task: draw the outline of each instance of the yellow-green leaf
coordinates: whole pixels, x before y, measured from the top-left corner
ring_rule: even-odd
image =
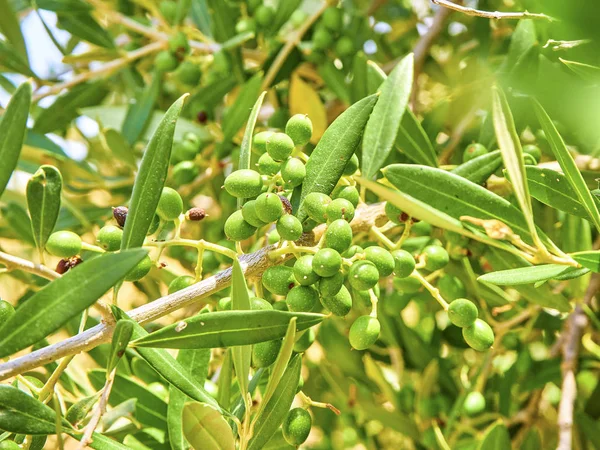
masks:
[[[235,441],[231,429],[226,421],[220,413],[213,408],[207,405],[199,403],[188,403],[183,410],[183,431],[184,435],[194,450],[235,450]]]

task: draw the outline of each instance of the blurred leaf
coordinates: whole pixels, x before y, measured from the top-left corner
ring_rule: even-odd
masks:
[[[206,0],[192,0],[191,5],[191,16],[193,21],[199,30],[206,36],[210,38],[212,37],[211,24],[211,19],[208,7]]]
[[[266,92],[266,91],[259,96],[250,113],[246,126],[243,139],[241,144],[239,160],[238,169],[250,169],[252,142],[256,123]],[[240,205],[238,200],[238,207]]]
[[[257,310],[255,311],[229,311],[213,312],[209,314],[200,314],[163,328],[143,338],[136,340],[134,344],[138,347],[183,348],[211,348],[253,344],[281,338],[285,335],[289,322],[293,317],[297,317],[297,327],[298,331],[304,330],[321,322],[325,316],[321,314],[309,313],[296,313],[273,310]]]
[[[241,87],[233,105],[227,110],[223,117],[222,124],[223,138],[223,142],[228,144],[233,138],[248,119],[248,112],[254,103],[260,92],[260,87],[262,80],[262,73],[257,73]]]
[[[98,46],[111,49],[115,47],[112,37],[92,16],[89,12],[84,12],[74,13],[70,12],[68,13],[58,13],[57,15],[60,26],[73,35]]]
[[[290,18],[294,11],[296,11],[303,0],[287,0],[278,2],[276,7],[275,16],[270,27],[269,26],[269,31],[273,34],[277,33],[280,29]]]
[[[354,57],[352,63],[352,78],[350,86],[350,98],[352,103],[356,103],[368,96],[367,86],[368,82],[367,79],[368,73],[366,56],[361,52],[357,52]]]
[[[183,95],[173,104],[166,113],[145,150],[134,185],[128,213],[123,232],[121,249],[141,247],[152,222],[162,191],[167,174],[170,159],[175,127],[187,95]]]
[[[289,107],[291,115],[300,114],[308,115],[311,120],[313,127],[313,131],[310,142],[314,144],[318,143],[327,127],[327,111],[317,91],[312,86],[301,79],[295,72],[291,78],[289,92]]]
[[[3,11],[0,15],[0,32],[5,36],[7,40],[12,46],[21,56],[25,60],[27,60],[27,52],[23,36],[20,27],[19,19],[8,0],[0,0],[0,11]]]
[[[91,5],[82,0],[36,0],[35,2],[36,6],[40,9],[51,11],[58,13],[74,14],[81,13],[85,13],[90,11],[94,8]]]
[[[234,76],[229,76],[219,77],[218,79],[206,85],[200,87],[200,89],[191,96],[186,109],[193,114],[197,114],[199,111],[208,110],[212,110],[223,100],[224,96],[236,86],[237,82]],[[205,130],[203,134],[207,134]]]
[[[403,115],[395,142],[396,148],[410,159],[418,164],[428,165],[434,167],[438,166],[437,156],[432,144],[417,118],[408,107],[404,115]]]
[[[37,78],[30,68],[28,63],[10,43],[0,39],[0,70],[3,72],[16,73],[31,77]]]
[[[60,209],[61,200],[62,178],[61,174],[55,167],[46,165],[41,167],[28,182],[26,191],[28,207],[32,225],[33,235],[40,254],[43,254],[46,243],[54,228],[57,221]]]
[[[399,62],[391,73],[382,84],[380,88],[380,94],[365,127],[362,145],[362,175],[367,178],[373,178],[382,166],[390,153],[396,139],[402,118],[406,109],[412,88],[413,70],[413,55],[411,53]]]
[[[150,83],[140,90],[134,102],[132,102],[128,108],[121,130],[122,135],[130,146],[139,140],[147,126],[152,115],[153,109],[159,95],[162,83],[162,77],[159,72],[155,72]]]
[[[587,81],[596,82],[600,79],[600,67],[594,66],[587,64],[575,61],[571,61],[561,58],[558,59],[564,64],[571,70],[582,78]]]
[[[280,380],[271,398],[262,411],[254,420],[254,434],[248,445],[248,450],[260,450],[272,437],[283,421],[291,406],[298,386],[302,364],[302,359],[300,355],[296,355],[292,359]]]
[[[521,446],[520,450],[538,450],[542,448],[542,443],[541,439],[540,434],[537,428],[533,427],[528,432],[525,437]]]
[[[32,88],[30,83],[27,82],[20,85],[8,104],[5,111],[0,120],[0,160],[2,163],[0,166],[0,197],[1,197],[12,174],[17,164],[23,143],[24,139],[31,98]]]
[[[376,96],[372,95],[354,104],[340,115],[327,129],[312,153],[306,165],[306,177],[302,185],[298,217],[302,222],[308,216],[302,208],[304,199],[309,193],[320,192],[329,195],[341,177],[347,163],[360,145],[361,140],[366,123],[377,100]]]
[[[41,402],[15,387],[4,384],[0,384],[0,429],[14,433],[31,434],[45,434],[47,435],[56,434],[56,415],[53,409],[45,405]]]
[[[232,310],[249,311],[251,307],[247,284],[238,259],[233,259],[232,276],[232,285],[231,292]],[[250,368],[252,348],[249,344],[242,346],[234,346],[232,349],[232,356],[236,375],[240,389],[241,396],[245,399],[248,391],[248,377]]]
[[[584,413],[580,412],[575,412],[575,422],[587,440],[589,440],[596,449],[600,448],[600,421],[592,419]]]
[[[328,88],[342,101],[347,104],[350,104],[350,96],[343,71],[339,70],[332,61],[326,61],[321,65],[319,66],[318,71],[326,86]],[[377,87],[382,83],[378,82]],[[373,91],[369,93],[376,93]]]
[[[235,442],[231,429],[221,414],[213,408],[207,405],[198,403],[191,403],[186,405],[183,410],[183,432],[186,438],[194,450],[235,450]]]
[[[571,255],[573,259],[583,266],[595,272],[600,273],[600,251],[581,251],[583,252],[572,253]]]
[[[510,436],[506,427],[502,421],[497,421],[488,428],[485,433],[482,440],[480,442],[477,450],[512,450]]]
[[[101,296],[125,276],[147,254],[146,250],[139,249],[125,252],[101,255],[83,263],[46,286],[28,299],[0,328],[0,358],[8,356],[31,345],[62,327],[72,318],[95,303]]]
[[[20,240],[35,247],[35,241],[32,232],[32,227],[30,218],[25,209],[16,203],[10,202],[0,210],[2,218],[6,221],[12,230]]]
[[[105,146],[116,158],[133,168],[137,168],[136,160],[132,150],[125,138],[117,131],[111,128],[101,130],[100,136]]]
[[[552,279],[564,279],[569,276],[580,276],[584,274],[579,268],[555,264],[546,264],[544,265],[532,266],[493,272],[489,272],[483,275],[478,277],[478,281],[499,285],[509,286],[525,284],[530,284]]]
[[[83,83],[70,89],[63,94],[57,97],[55,101],[47,108],[43,109],[36,118],[33,130],[38,133],[43,134],[67,128],[73,120],[79,116],[79,109],[92,106],[97,105],[106,97],[109,92],[105,81],[94,81],[96,82]]]
[[[496,150],[472,159],[467,162],[460,165],[455,168],[451,172],[477,184],[482,184],[494,173],[502,166],[502,157],[499,150]]]
[[[119,319],[116,324],[113,332],[111,350],[106,368],[108,374],[113,371],[117,366],[125,352],[133,333],[133,324],[131,321]]]
[[[569,152],[563,140],[552,121],[543,108],[540,103],[534,100],[534,108],[543,130],[553,152],[564,174],[571,185],[581,203],[588,213],[597,230],[600,230],[600,215],[596,203],[593,199],[577,166],[572,156]]]

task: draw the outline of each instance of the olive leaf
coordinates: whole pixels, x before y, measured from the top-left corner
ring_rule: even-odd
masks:
[[[132,337],[134,327],[131,321],[120,319],[115,326],[113,333],[111,349],[109,356],[108,362],[106,366],[107,374],[117,367],[117,365],[121,359]]]
[[[247,284],[238,259],[233,259],[231,297],[232,303],[232,310],[242,310],[249,311],[251,307]],[[252,347],[249,345],[235,346],[232,349],[232,356],[236,375],[240,389],[240,393],[245,400],[248,389],[248,376],[250,369]]]
[[[222,124],[223,138],[223,143],[229,143],[241,128],[248,117],[248,112],[254,103],[254,99],[258,97],[262,80],[262,73],[257,73],[242,86],[234,103],[227,111],[223,118]]]
[[[572,253],[570,256],[578,263],[596,273],[600,273],[600,251],[582,251],[580,252]]]
[[[6,357],[35,343],[62,327],[72,318],[89,307],[137,265],[147,253],[146,250],[137,249],[113,254],[104,254],[81,264],[47,285],[28,299],[0,328],[0,358]]]
[[[300,355],[295,355],[289,363],[270,399],[266,404],[259,415],[256,416],[253,425],[254,432],[248,446],[248,450],[261,450],[275,433],[283,421],[291,406],[299,383],[302,364],[302,360]]]
[[[526,284],[531,284],[552,279],[569,279],[567,277],[574,277],[581,276],[588,272],[588,269],[584,269],[583,271],[579,268],[555,264],[546,264],[544,265],[532,266],[486,273],[478,278],[479,281],[498,285],[508,286]]]
[[[395,147],[413,161],[418,164],[428,165],[434,167],[438,166],[437,156],[433,146],[430,140],[418,119],[408,107],[400,124],[395,142]]]
[[[401,60],[381,85],[379,98],[373,109],[365,127],[362,145],[362,177],[373,178],[382,166],[392,150],[399,128],[409,100],[412,87],[414,55],[410,54]]]
[[[477,448],[477,450],[511,450],[512,447],[509,433],[507,428],[501,420],[499,420],[490,426],[486,431]]]
[[[255,126],[266,92],[265,90],[259,97],[251,110],[246,127],[240,149],[238,169],[250,169],[251,157],[251,151]],[[238,201],[238,207],[243,206],[244,200],[240,198]]]
[[[7,72],[16,73],[35,78],[38,78],[29,66],[28,62],[23,57],[10,43],[0,39],[0,70]]]
[[[27,60],[27,51],[21,30],[18,16],[16,14],[9,0],[0,0],[0,10],[2,13],[0,16],[0,32],[5,36],[7,40],[20,55],[23,59]]]
[[[11,98],[1,119],[0,124],[0,161],[3,161],[0,165],[0,195],[1,197],[13,172],[16,167],[24,140],[29,109],[31,101],[32,88],[30,83],[27,82],[20,85]]]
[[[495,150],[472,159],[454,168],[451,172],[477,184],[482,184],[502,166],[502,156],[500,150]],[[526,167],[527,170],[530,167]]]
[[[49,435],[56,434],[56,415],[55,411],[38,400],[27,394],[16,387],[4,384],[0,384],[0,429],[8,431],[12,433],[33,434],[33,435],[42,434]]]
[[[141,247],[152,222],[161,194],[167,174],[170,158],[175,126],[181,112],[187,93],[176,101],[167,111],[147,146],[135,181],[127,218],[125,223],[121,245],[121,249]]]
[[[534,108],[536,114],[552,150],[565,176],[571,185],[577,196],[580,202],[586,210],[590,218],[596,229],[600,231],[600,214],[596,202],[593,200],[592,195],[587,187],[582,175],[579,171],[573,157],[568,150],[562,138],[558,132],[554,124],[542,106],[537,100],[533,100]]]
[[[220,413],[213,408],[207,405],[199,403],[189,403],[183,407],[183,433],[194,450],[235,450],[235,441],[231,429],[226,421]]]
[[[150,83],[140,90],[135,99],[129,106],[122,125],[121,132],[126,141],[130,145],[135,144],[143,134],[148,125],[152,115],[154,106],[160,93],[162,82],[162,77],[159,72],[155,72]]]
[[[55,226],[59,214],[61,202],[62,177],[58,169],[52,166],[44,165],[31,177],[27,185],[26,191],[27,203],[29,211],[34,238],[40,254],[42,254],[47,241]]]
[[[40,9],[56,12],[73,13],[77,13],[89,11],[93,9],[92,5],[89,4],[82,0],[36,0],[36,6]]]
[[[572,61],[561,58],[558,59],[573,72],[578,75],[585,80],[595,82],[600,78],[600,67],[587,64],[575,61]]]
[[[341,177],[346,165],[360,144],[364,128],[377,100],[376,95],[372,95],[357,102],[341,114],[327,129],[312,153],[306,165],[306,177],[303,183],[300,198],[298,217],[302,222],[307,217],[307,213],[303,209],[303,202],[308,193],[319,192],[329,195]]]
[[[296,313],[274,310],[257,310],[253,311],[229,311],[213,312],[209,314],[200,314],[172,325],[163,328],[133,342],[133,346],[140,347],[179,348],[212,348],[254,344],[281,338],[285,335],[289,322],[293,317],[297,317],[297,329],[301,331],[321,322],[325,316],[321,314],[311,313]]]

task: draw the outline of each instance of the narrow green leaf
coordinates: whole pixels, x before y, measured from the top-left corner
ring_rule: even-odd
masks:
[[[232,303],[232,310],[240,310],[249,311],[251,307],[247,284],[238,259],[233,260],[231,297]],[[245,400],[248,389],[248,377],[250,368],[252,348],[249,344],[242,346],[234,346],[232,349],[232,355],[236,376],[237,377],[241,395]]]
[[[583,252],[572,253],[570,256],[578,263],[596,273],[600,273],[600,251],[581,251]]]
[[[8,0],[0,0],[0,10],[3,14],[0,14],[0,33],[2,33],[20,55],[27,61],[27,52],[24,39],[20,27],[19,19],[14,10],[10,1]]]
[[[208,404],[220,411],[222,410],[215,399],[204,389],[203,384],[197,382],[187,369],[180,364],[177,360],[166,351],[149,348],[137,347],[136,351],[154,370],[175,387],[188,396],[196,401]],[[128,317],[126,313],[114,307],[113,310],[117,319],[128,319],[133,325],[133,339],[142,340],[149,335],[142,326]]]
[[[581,203],[588,213],[597,230],[600,230],[600,214],[597,206],[573,158],[551,119],[538,101],[534,99],[534,108],[539,121],[552,150],[564,174],[571,185]]]
[[[96,394],[86,397],[73,404],[67,411],[65,417],[68,422],[75,426],[77,426],[92,410],[92,409],[101,396],[101,392],[97,392]]]
[[[368,60],[366,64],[367,66],[367,91],[369,95],[377,93],[381,88],[381,84],[386,80],[387,76],[383,70],[374,61]]]
[[[162,76],[159,72],[155,72],[152,77],[152,81],[142,89],[136,97],[134,102],[129,105],[121,130],[123,136],[129,145],[135,144],[143,134],[148,124],[153,112],[154,106],[159,95],[162,83]]]
[[[58,13],[60,12],[69,13],[81,13],[90,11],[94,8],[89,4],[82,0],[36,0],[36,6],[40,9],[51,11]]]
[[[0,39],[0,71],[12,73],[16,73],[35,78],[39,78],[31,70],[28,63],[10,43]]]
[[[575,61],[571,61],[561,58],[558,59],[569,68],[569,69],[582,78],[587,81],[596,82],[600,79],[600,67],[587,64]]]
[[[165,401],[138,382],[133,379],[117,373],[113,385],[109,399],[110,406],[116,406],[130,399],[137,399],[135,414],[135,418],[142,424],[149,427],[164,429],[166,425],[167,405]],[[94,389],[99,390],[103,388],[106,378],[106,371],[102,369],[93,369],[88,372],[88,378]]]
[[[509,432],[503,422],[499,420],[487,429],[483,438],[479,443],[477,450],[510,450],[512,449]]]
[[[413,77],[413,55],[410,54],[401,60],[380,87],[380,96],[375,105],[365,127],[362,145],[362,175],[367,178],[373,178],[382,166],[389,155],[396,139],[400,125],[410,97]]]
[[[352,66],[352,78],[350,86],[350,98],[352,103],[356,103],[368,96],[367,88],[368,84],[368,75],[367,62],[368,60],[363,52],[357,52],[353,59]]]
[[[56,416],[55,411],[41,402],[15,387],[4,384],[0,384],[0,429],[14,433],[31,434],[36,435],[41,434],[50,435],[56,433]]]
[[[78,37],[95,45],[106,48],[111,49],[115,47],[113,40],[109,32],[98,23],[89,12],[80,12],[76,13],[58,13],[57,15],[60,26],[74,36]]]
[[[233,374],[233,367],[231,353],[231,349],[227,349],[225,353],[219,374],[218,383],[218,393],[217,400],[223,407],[228,408],[231,402],[231,389]]]
[[[402,118],[395,143],[396,148],[417,164],[428,165],[434,167],[438,166],[437,156],[432,144],[421,124],[411,110],[407,108],[405,113]]]
[[[254,424],[254,434],[248,445],[248,450],[257,450],[262,449],[275,433],[283,421],[291,406],[298,386],[302,364],[302,360],[300,355],[296,355],[290,362],[272,396],[263,409],[260,415],[256,416]]]
[[[513,119],[506,97],[499,87],[494,87],[493,92],[493,117],[496,136],[505,166],[508,172],[513,189],[523,214],[534,245],[539,248],[544,247],[537,233],[537,229],[534,222],[531,200],[527,183],[523,156],[523,152]]]
[[[254,311],[224,311],[198,315],[161,329],[141,339],[135,340],[134,345],[139,347],[180,348],[211,348],[253,344],[281,338],[285,335],[289,322],[293,317],[297,317],[297,330],[304,330],[321,322],[325,316],[321,314],[309,313],[296,313],[273,310],[258,310]]]
[[[137,168],[136,161],[134,154],[126,139],[117,131],[111,128],[102,129],[100,136],[103,141],[105,146],[111,151],[114,156],[132,168]]]
[[[30,82],[21,84],[10,100],[0,121],[0,160],[2,163],[0,166],[0,198],[7,184],[17,164],[23,143],[26,129],[26,125],[31,101],[32,88]]]
[[[340,115],[327,129],[312,153],[306,165],[306,177],[302,187],[298,217],[302,221],[308,216],[302,207],[303,200],[309,193],[318,192],[330,195],[343,173],[344,168],[360,144],[365,126],[377,100],[376,95],[371,95],[354,104]]]
[[[332,61],[326,61],[318,68],[318,72],[327,87],[342,101],[346,104],[350,104],[350,97],[348,85],[346,84],[344,72],[337,68]],[[382,83],[378,82],[377,87]]]
[[[223,137],[223,142],[228,144],[241,128],[248,117],[248,112],[259,95],[262,78],[262,73],[257,73],[242,86],[236,99],[232,106],[226,112],[223,117],[222,125]]]
[[[207,0],[192,0],[191,9],[191,16],[193,21],[199,30],[207,37],[212,38],[211,23],[211,17],[207,3]]]
[[[31,220],[33,235],[40,254],[43,252],[47,241],[54,228],[59,215],[61,200],[62,177],[58,169],[52,166],[44,165],[31,177],[27,185],[26,194],[28,207]]]
[[[486,273],[478,278],[479,281],[498,285],[512,286],[513,285],[530,284],[557,278],[567,276],[576,271],[581,271],[577,268],[554,264],[548,264],[544,265],[532,266],[519,268]]]
[[[302,0],[286,0],[288,1],[279,2],[276,9],[275,14],[272,25],[269,29],[273,35],[274,34],[277,33],[280,29],[290,18],[293,13],[299,6],[302,2]]]
[[[145,238],[154,216],[167,174],[173,141],[175,126],[181,112],[187,93],[181,97],[169,108],[155,132],[146,149],[134,185],[131,200],[122,238],[121,249],[141,247]]]
[[[600,422],[597,420],[595,420],[588,415],[583,412],[575,412],[575,423],[587,440],[591,442],[594,448],[600,448]]]
[[[106,369],[107,369],[107,374],[117,367],[132,337],[133,331],[133,324],[131,321],[122,319],[118,320],[113,333],[111,349]]]
[[[25,209],[18,204],[13,202],[11,202],[0,209],[1,215],[18,238],[28,244],[35,246],[35,241],[32,232],[32,227],[30,218]]]
[[[549,206],[576,216],[584,218],[589,218],[587,211],[579,200],[576,193],[571,186],[567,179],[562,173],[549,169],[533,166],[526,166],[527,179],[532,197]]]
[[[71,319],[89,307],[107,291],[125,276],[147,254],[146,250],[137,250],[111,254],[104,254],[85,262],[49,284],[28,299],[0,329],[0,358],[8,356],[37,342],[62,327]]]
[[[186,438],[194,450],[235,450],[235,441],[231,429],[226,421],[220,413],[213,408],[207,405],[199,403],[192,403],[185,405],[183,411],[183,432]]]
[[[499,149],[472,159],[467,162],[460,165],[451,171],[451,172],[477,184],[482,184],[494,173],[502,166],[502,157]]]

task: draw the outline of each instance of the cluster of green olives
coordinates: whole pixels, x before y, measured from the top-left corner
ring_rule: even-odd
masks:
[[[154,67],[160,73],[165,73],[174,72],[176,79],[185,85],[190,86],[196,86],[200,81],[202,74],[199,64],[193,61],[189,58],[190,48],[187,36],[181,31],[177,31],[168,39],[168,48],[157,53],[154,59]],[[162,2],[161,5],[176,5],[176,2]],[[166,7],[167,10],[171,7]]]
[[[199,169],[195,161],[197,155],[199,154],[203,147],[202,143],[197,135],[193,133],[186,133],[182,140],[174,143],[170,162],[174,165],[172,171],[171,176],[173,183],[177,186],[181,186],[192,182],[199,175]]]
[[[327,52],[332,51],[334,55],[342,59],[353,56],[357,50],[357,46],[355,40],[351,36],[343,34],[344,28],[344,14],[342,9],[332,6],[325,10],[315,27],[312,36],[312,50],[311,59],[317,62],[324,59]]]

